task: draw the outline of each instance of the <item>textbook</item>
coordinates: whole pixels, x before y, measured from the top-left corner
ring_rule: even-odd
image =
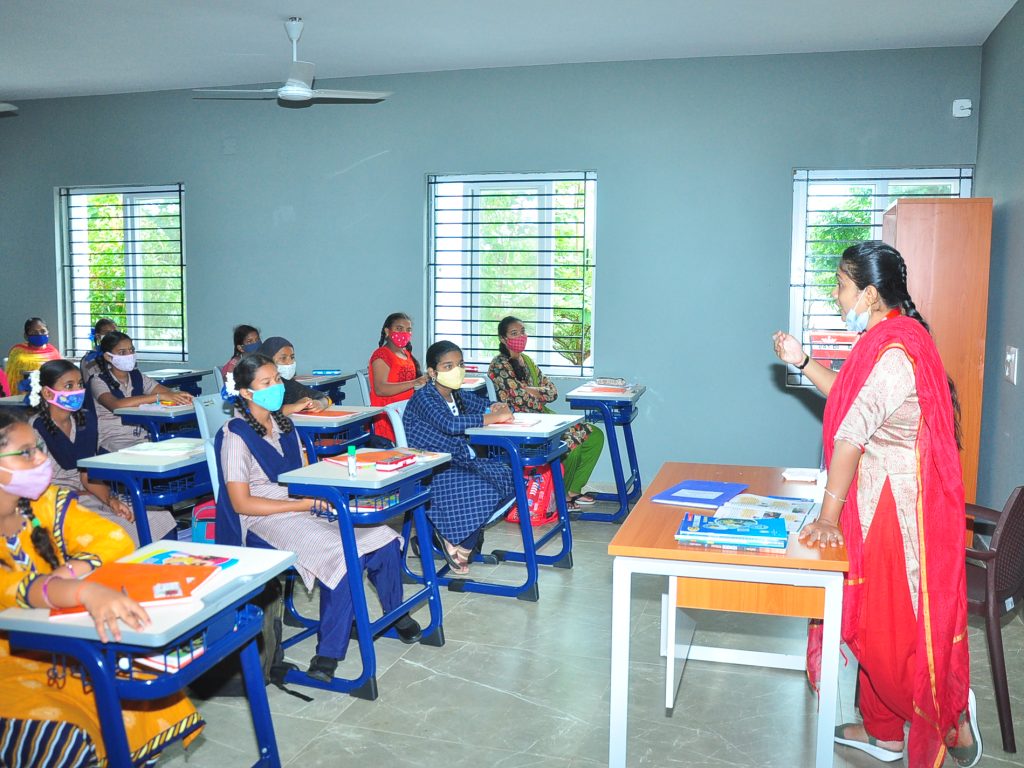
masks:
[[[695,480],[686,480],[653,496],[651,500],[657,503],[711,509],[718,507],[746,489],[746,484],[727,482]]]
[[[202,634],[192,639],[192,641],[168,653],[142,657],[136,655],[133,660],[136,664],[162,672],[175,672],[186,666],[205,652]]]
[[[318,411],[310,411],[304,410],[295,412],[293,415],[307,417],[334,418],[355,415],[357,412],[340,409],[333,409],[329,408]]]
[[[186,604],[202,605],[199,597],[193,593],[219,569],[214,565],[160,565],[149,563],[110,562],[105,564],[83,577],[83,581],[101,584],[126,595],[145,607]],[[84,605],[62,608],[50,608],[49,620],[56,620],[86,613]]]
[[[357,465],[365,467],[372,467],[381,472],[393,472],[416,463],[416,457],[408,453],[396,450],[382,450],[380,451],[363,451],[356,454]],[[323,460],[332,463],[347,466],[348,459],[346,455],[337,457],[328,457]]]
[[[788,535],[784,521],[777,518],[756,519],[720,517],[708,515],[688,514],[683,518],[674,538],[681,543],[687,543],[744,548],[785,549],[788,543]]]
[[[748,519],[767,519],[776,518],[784,521],[789,532],[798,532],[802,527],[809,514],[814,510],[816,503],[813,499],[773,496],[761,496],[749,493],[742,493],[720,507],[716,513],[716,517],[726,517]]]
[[[180,550],[168,549],[150,553],[144,556],[135,556],[124,559],[120,562],[161,565],[214,566],[220,570],[224,570],[238,563],[238,559],[214,555],[188,553]]]

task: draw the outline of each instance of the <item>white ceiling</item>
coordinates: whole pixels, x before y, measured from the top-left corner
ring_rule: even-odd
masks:
[[[0,5],[0,101],[272,82],[284,79],[291,51],[281,22],[290,15],[303,16],[307,24],[300,45],[300,58],[315,62],[320,78],[543,64],[785,53],[980,45],[1016,0],[504,0],[120,0],[1,0]]]

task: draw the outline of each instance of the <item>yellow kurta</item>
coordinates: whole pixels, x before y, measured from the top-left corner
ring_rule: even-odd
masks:
[[[48,656],[18,653],[12,656],[5,634],[0,633],[0,718],[53,721],[62,720],[88,732],[94,743],[101,767],[107,762],[94,695],[84,693],[80,681],[69,677],[61,690],[49,685],[47,673],[52,666]],[[79,506],[74,494],[52,485],[31,507],[43,527],[49,529],[59,560],[78,559],[89,561],[95,565],[120,558],[133,550],[132,542],[122,529]],[[149,702],[124,702],[123,716],[130,749],[135,760],[156,754],[164,744],[202,722],[190,701],[181,693],[167,698]],[[31,527],[26,526],[17,537],[17,544],[28,557],[29,564],[16,562],[10,541],[0,546],[0,608],[24,607],[26,594],[33,580],[51,572],[51,568],[35,551],[31,543]],[[196,729],[186,739],[186,744],[200,732]]]
[[[6,372],[12,395],[17,394],[24,373],[39,369],[45,363],[52,360],[57,360],[61,358],[59,350],[49,343],[41,347],[33,347],[25,343],[20,343],[13,346],[9,351]]]

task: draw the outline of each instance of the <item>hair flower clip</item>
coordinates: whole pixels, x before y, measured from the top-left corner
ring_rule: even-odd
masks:
[[[231,371],[225,375],[225,381],[222,390],[222,399],[227,399],[231,397],[237,397],[239,393],[236,387],[233,373]]]
[[[28,399],[31,406],[33,407],[37,407],[41,401],[40,394],[41,390],[40,377],[40,373],[38,369],[29,373],[30,390]]]

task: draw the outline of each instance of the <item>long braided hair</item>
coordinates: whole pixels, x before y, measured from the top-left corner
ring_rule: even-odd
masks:
[[[30,536],[31,543],[37,554],[53,569],[59,568],[61,564],[54,546],[49,529],[42,527],[37,520],[31,508],[31,500],[22,497],[17,500],[17,511],[26,518],[32,528]],[[9,444],[11,428],[19,423],[28,424],[26,417],[18,410],[7,408],[0,408],[0,450]]]
[[[503,340],[506,336],[511,325],[515,323],[522,324],[522,320],[514,316],[506,316],[499,322],[497,331],[499,339],[499,352],[509,360],[517,380],[529,384],[529,374],[526,366],[521,360],[513,358],[508,348],[505,344]]]
[[[61,359],[47,362],[39,370],[39,381],[40,387],[53,387],[60,377],[71,371],[79,371],[78,367],[69,361]],[[40,396],[40,401],[35,408],[36,413],[46,429],[51,434],[56,434],[59,430],[50,413],[50,403]],[[86,423],[86,417],[83,408],[71,414],[78,429],[83,428]]]
[[[233,372],[235,388],[251,388],[259,368],[266,365],[276,366],[271,357],[258,353],[250,353],[242,356]],[[240,411],[242,416],[258,435],[262,437],[266,436],[266,429],[254,416],[249,407],[249,402],[238,393],[235,397],[235,406]],[[272,417],[283,434],[290,433],[294,428],[292,421],[279,410],[271,412]]]
[[[112,331],[103,336],[99,343],[100,354],[96,359],[96,363],[99,371],[97,375],[112,389],[120,389],[121,385],[112,372],[111,365],[104,355],[111,352],[121,341],[126,340],[131,341],[131,337],[124,333],[119,331]]]
[[[880,241],[866,241],[849,247],[843,252],[839,266],[850,278],[860,291],[873,284],[887,307],[900,309],[903,314],[916,320],[930,333],[930,326],[918,310],[908,290],[906,264],[898,250]],[[958,448],[962,449],[960,418],[961,410],[955,384],[947,373],[947,378],[954,414],[955,436]]]
[[[391,325],[400,320],[412,321],[411,317],[404,313],[400,312],[396,312],[387,316],[383,324],[378,342],[378,348],[385,345],[389,336],[389,329]],[[413,348],[411,342],[404,347],[414,365],[415,371],[415,377],[418,378],[422,375],[422,372],[420,364],[413,354]]]
[[[428,368],[433,368],[436,372],[438,363],[441,357],[453,351],[462,353],[461,348],[453,342],[446,340],[440,340],[431,345],[426,352],[426,360]],[[453,390],[452,395],[460,414],[466,414],[460,390]]]

